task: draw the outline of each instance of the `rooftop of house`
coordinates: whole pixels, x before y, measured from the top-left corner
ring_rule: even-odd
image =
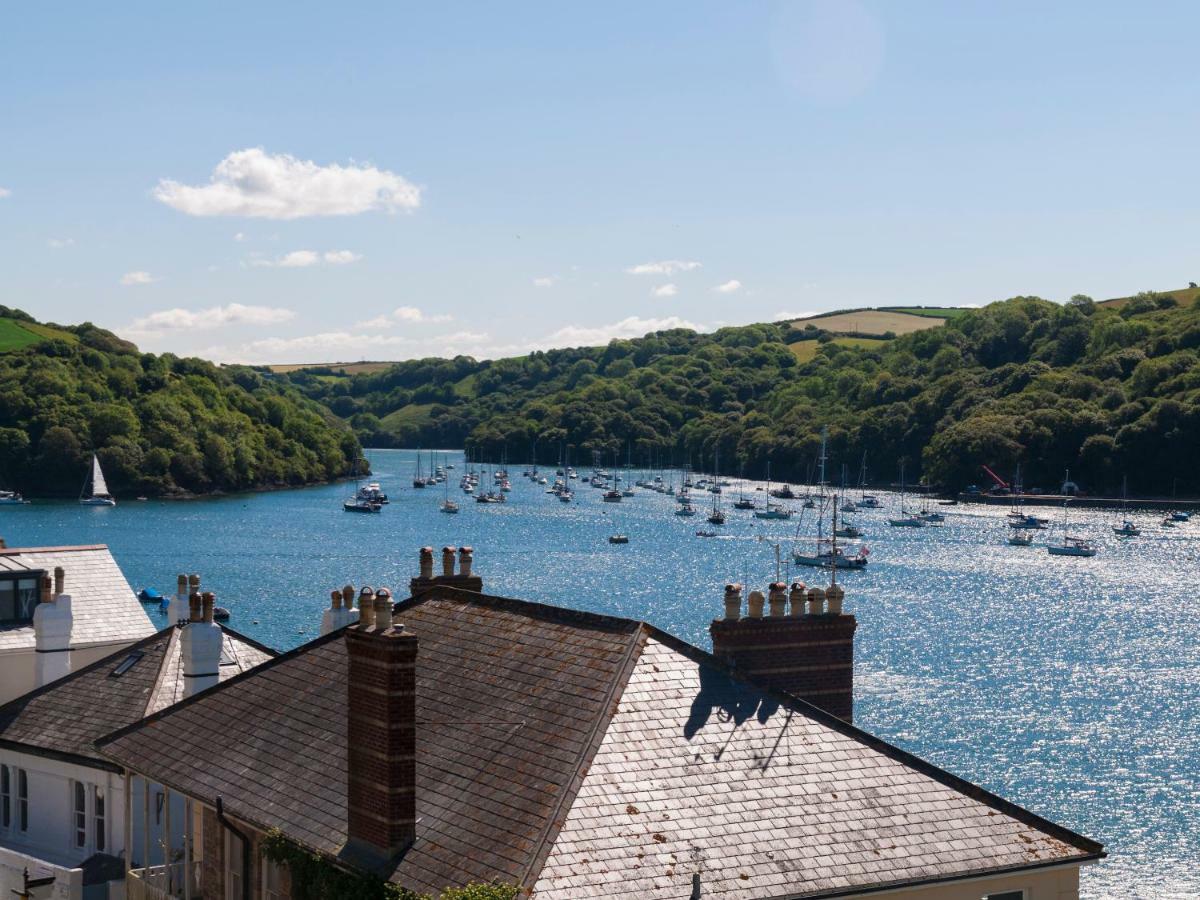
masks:
[[[112,762],[98,753],[93,742],[102,736],[163,709],[183,698],[185,694],[180,642],[181,627],[171,626],[47,685],[0,706],[0,745],[27,752],[116,770]],[[243,673],[275,656],[272,650],[223,626],[223,645],[219,676],[221,682]]]
[[[706,895],[802,897],[946,880],[1094,859],[1103,854],[1101,845],[1030,813],[789,695],[767,691],[741,678],[715,657],[642,622],[603,616],[439,586],[397,605],[395,617],[417,636],[417,840],[398,860],[390,879],[419,892],[493,878],[530,888],[537,898],[619,897],[676,898],[689,895],[694,872],[700,874]],[[278,828],[300,845],[336,859],[347,843],[347,646],[343,629],[297,648],[253,670],[97,741],[110,759],[213,806],[220,796],[228,813],[259,829]]]
[[[154,633],[155,628],[106,545],[84,545],[74,546],[27,548],[0,548],[0,572],[44,571],[51,574],[57,566],[66,572],[66,593],[71,595],[74,620],[72,646],[102,645],[138,640]],[[0,626],[0,652],[8,650],[33,650],[36,644],[33,624]]]

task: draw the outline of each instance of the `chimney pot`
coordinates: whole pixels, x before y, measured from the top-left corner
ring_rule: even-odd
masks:
[[[375,619],[374,628],[379,631],[385,631],[392,627],[392,600],[390,591],[386,588],[381,588],[375,595]]]
[[[826,598],[828,602],[828,613],[831,615],[841,615],[843,607],[844,591],[837,583],[831,585],[826,591]]]
[[[423,579],[432,579],[434,560],[432,547],[428,546],[420,548],[419,555],[419,577]]]
[[[445,546],[442,551],[442,562],[443,576],[449,578],[454,577],[455,559],[455,547]]]
[[[53,583],[50,575],[44,575],[40,587],[40,602],[45,603],[52,602],[53,596]]]
[[[212,591],[202,593],[202,618],[205,623],[213,623],[214,608],[215,602],[215,596]]]
[[[186,596],[187,592],[188,580],[187,575],[182,573],[177,575],[177,594]]]
[[[340,590],[333,590],[331,593],[331,608],[335,610],[340,610],[342,607],[342,594]]]
[[[739,619],[741,613],[742,585],[739,583],[728,583],[725,587],[724,597],[725,613],[725,619],[735,621]]]
[[[199,590],[200,582],[200,574],[191,574],[188,579],[190,590],[194,592]]]
[[[343,607],[349,609],[353,607],[354,603],[355,590],[352,585],[346,584],[341,591]]]
[[[5,539],[1,537],[0,538],[0,549],[7,549],[7,545]]]
[[[750,618],[762,618],[765,598],[761,591],[756,590],[749,593],[748,600],[748,614]]]
[[[814,586],[808,590],[807,597],[809,615],[821,615],[824,611],[825,592],[819,587]]]
[[[374,608],[374,592],[372,588],[368,586],[364,586],[360,591],[359,602],[359,624],[361,628],[368,629],[373,628],[375,615]]]
[[[780,581],[769,584],[769,612],[771,617],[782,617],[786,615],[787,599],[787,585]]]
[[[55,568],[54,573],[54,594],[56,597],[64,592],[65,574],[64,568],[60,566]]]
[[[189,594],[189,622],[197,622],[201,621],[202,615],[202,599],[201,595],[198,591],[194,591]]]
[[[792,584],[789,595],[790,609],[789,614],[792,616],[799,616],[803,615],[806,592],[806,586],[802,581],[797,581]]]
[[[459,568],[461,577],[466,578],[470,577],[473,563],[473,548],[467,546],[459,547]]]

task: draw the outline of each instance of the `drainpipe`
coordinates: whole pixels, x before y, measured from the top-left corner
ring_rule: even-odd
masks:
[[[224,815],[223,799],[219,795],[216,799],[216,815],[220,824],[239,838],[243,846],[242,857],[242,894],[243,900],[251,900],[250,867],[250,850],[251,844],[249,838]]]

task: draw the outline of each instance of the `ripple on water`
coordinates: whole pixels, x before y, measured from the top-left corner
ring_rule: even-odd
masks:
[[[1111,857],[1084,872],[1084,897],[1180,898],[1200,896],[1200,815],[1200,627],[1193,594],[1200,577],[1200,523],[1164,532],[1147,513],[1145,536],[1132,542],[1110,534],[1111,514],[1079,511],[1074,522],[1097,538],[1101,552],[1092,560],[1050,557],[1042,547],[1008,547],[1001,508],[951,507],[945,528],[888,529],[883,509],[856,514],[872,552],[867,570],[842,575],[848,609],[859,617],[856,721],[860,726],[1056,821],[1104,842]],[[776,575],[772,542],[792,543],[796,522],[760,522],[733,510],[722,538],[695,538],[703,518],[675,518],[672,498],[640,491],[620,504],[601,504],[598,492],[580,485],[578,504],[561,504],[516,474],[508,505],[463,504],[458,517],[439,514],[440,489],[408,490],[414,455],[406,451],[373,451],[375,475],[398,501],[378,516],[348,516],[339,509],[345,485],[182,503],[124,503],[112,510],[57,503],[3,508],[3,535],[11,545],[108,542],[134,587],[172,588],[177,571],[198,571],[234,614],[233,626],[282,649],[314,635],[330,589],[346,582],[403,587],[415,570],[417,547],[472,544],[489,592],[644,619],[706,648],[710,620],[721,613],[721,584],[731,579],[762,587]],[[629,546],[608,546],[606,537],[617,530],[631,535]]]

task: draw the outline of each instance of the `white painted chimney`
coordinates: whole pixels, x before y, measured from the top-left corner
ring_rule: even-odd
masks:
[[[219,668],[223,645],[223,631],[213,620],[214,595],[209,591],[198,597],[194,592],[189,599],[192,612],[191,620],[183,627],[180,635],[181,651],[185,684],[185,696],[191,696],[217,684],[219,680]],[[199,606],[199,614],[195,613]]]
[[[177,579],[177,586],[175,596],[169,601],[168,610],[168,624],[173,625],[187,621],[189,617],[188,599],[189,595],[187,574],[178,574]]]
[[[354,589],[352,585],[346,585],[343,589],[331,591],[331,606],[324,611],[319,634],[324,635],[344,627],[357,620],[357,611],[353,609],[354,599]]]
[[[36,654],[35,669],[36,685],[40,687],[69,674],[71,670],[70,648],[73,623],[72,598],[61,591],[64,577],[62,568],[57,568],[55,574],[54,586],[60,590],[56,593],[52,591],[50,576],[43,576],[42,599],[35,609],[33,618]]]

